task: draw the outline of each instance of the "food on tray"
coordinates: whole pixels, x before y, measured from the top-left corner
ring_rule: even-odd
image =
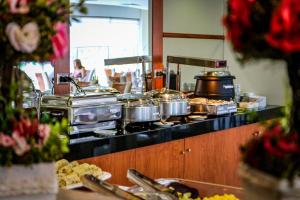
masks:
[[[190,103],[193,104],[207,104],[208,100],[207,98],[192,98],[194,99],[190,99]]]
[[[195,198],[191,198],[191,193],[187,193],[181,194],[183,193],[177,193],[179,198],[179,200],[201,200],[200,197]]]
[[[212,197],[206,197],[201,200],[240,200],[232,194],[225,194],[223,195],[216,195]]]
[[[199,192],[196,190],[198,189],[192,188],[184,184],[177,182],[172,182],[167,186],[170,188],[171,188],[176,191],[179,195],[179,197],[184,197],[182,196],[189,197],[188,199],[197,199],[195,198],[199,197]]]
[[[203,98],[199,97],[201,98],[194,98],[190,100],[190,103],[193,104],[198,104],[213,105],[222,105],[226,104],[224,105],[235,103],[232,101],[219,100],[211,99]]]
[[[56,162],[56,172],[59,184],[59,187],[64,187],[76,184],[81,183],[80,178],[82,176],[86,174],[90,174],[97,177],[101,176],[102,172],[102,170],[98,167],[96,165],[84,163],[80,165],[77,161],[69,162],[67,160],[63,159]]]

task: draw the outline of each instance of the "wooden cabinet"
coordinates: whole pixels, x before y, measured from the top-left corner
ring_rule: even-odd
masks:
[[[240,182],[237,173],[238,165],[240,161],[240,154],[239,147],[251,138],[259,136],[262,132],[263,128],[257,124],[248,125],[216,132],[174,141],[135,149],[81,160],[80,161],[94,164],[100,167],[105,171],[112,173],[112,178],[109,182],[122,185],[132,185],[126,178],[128,168],[134,168],[152,178],[182,178],[201,181],[234,186],[240,186]]]
[[[122,185],[132,185],[128,180],[126,177],[128,168],[135,168],[135,150],[128,150],[130,151],[126,151],[115,153],[105,155],[86,159],[83,159],[78,162],[83,163],[85,163],[94,164],[98,166],[104,171],[110,172],[112,174],[112,178],[109,181],[110,183]]]
[[[136,149],[136,169],[147,176],[154,178],[182,178],[183,174],[184,164],[184,156],[183,152],[184,148],[184,140],[179,140],[165,143]]]
[[[184,178],[187,179],[209,182],[234,186],[240,186],[240,181],[237,173],[238,165],[240,161],[240,146],[250,139],[250,138],[258,136],[262,132],[262,128],[256,124],[220,131],[214,133],[206,134],[185,139],[185,147],[186,151],[185,158]]]

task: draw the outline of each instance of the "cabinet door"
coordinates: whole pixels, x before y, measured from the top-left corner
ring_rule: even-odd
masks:
[[[128,185],[132,185],[128,180],[126,177],[128,168],[135,168],[135,150],[128,150],[130,151],[126,151],[115,153],[105,155],[91,158],[83,159],[78,162],[83,163],[85,163],[94,164],[98,166],[104,171],[106,171],[112,174],[112,177],[108,182],[115,184],[123,185],[127,186]]]
[[[222,131],[215,132],[185,139],[185,151],[186,149],[185,159],[184,178],[194,180],[234,186],[240,186],[240,182],[237,171],[240,160],[240,146],[250,139],[250,138],[258,136],[262,128],[256,124],[229,129]]]
[[[183,178],[184,153],[183,155],[184,144],[184,140],[176,140],[178,141],[169,142],[161,144],[136,149],[136,169],[147,176],[151,178]]]

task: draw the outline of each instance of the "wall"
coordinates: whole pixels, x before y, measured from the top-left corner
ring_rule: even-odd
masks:
[[[175,55],[226,59],[231,73],[236,76],[235,83],[240,84],[243,91],[254,92],[258,94],[267,96],[268,102],[270,104],[283,105],[285,97],[285,90],[287,83],[287,76],[285,67],[283,67],[284,63],[280,62],[261,61],[250,63],[248,63],[243,67],[237,62],[229,44],[220,40],[186,39],[168,38],[164,38],[164,63],[166,63],[166,55]],[[221,20],[224,15],[226,0],[190,0],[186,1],[178,0],[164,0],[164,32],[184,33],[205,34],[224,34],[224,29]],[[182,67],[182,84],[185,82],[191,83],[196,81],[192,78],[202,69],[195,67]]]
[[[223,4],[223,0],[190,0],[186,1],[178,0],[164,0],[164,21],[163,32],[183,33],[206,34],[223,35],[223,28],[220,19],[223,14],[224,7]],[[164,59],[164,63],[166,66],[166,59],[167,55],[177,55],[184,56],[223,59],[224,55],[224,42],[220,40],[188,39],[174,38],[164,38],[163,43],[164,47],[163,51]],[[182,66],[182,84],[186,82],[189,83],[195,82],[196,81],[192,78],[200,71],[204,69],[202,68],[191,66]],[[175,65],[171,65],[171,69],[175,69]]]
[[[285,64],[284,62],[266,60],[254,61],[247,63],[243,66],[236,61],[235,57],[230,45],[226,41],[224,52],[225,58],[227,61],[230,68],[231,73],[235,75],[237,78],[235,82],[241,85],[241,88],[245,91],[254,92],[260,95],[267,96],[268,104],[273,105],[284,105],[285,101],[285,93],[288,83],[288,79]]]

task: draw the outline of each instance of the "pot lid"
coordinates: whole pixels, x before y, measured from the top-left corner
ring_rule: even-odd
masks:
[[[147,93],[147,94],[153,98],[158,98],[162,100],[169,100],[180,99],[184,99],[184,97],[183,93],[175,90],[171,90],[166,88],[161,88],[163,89],[153,90],[151,91]]]
[[[154,102],[150,99],[135,99],[137,100],[133,100],[125,102],[125,107],[149,107],[156,106],[155,102]]]
[[[228,71],[202,71],[204,72],[200,72],[198,76],[203,76],[218,77],[231,76],[230,72]]]
[[[117,99],[121,101],[133,101],[141,99],[147,99],[148,97],[148,96],[142,93],[127,93],[123,94],[117,95]]]

